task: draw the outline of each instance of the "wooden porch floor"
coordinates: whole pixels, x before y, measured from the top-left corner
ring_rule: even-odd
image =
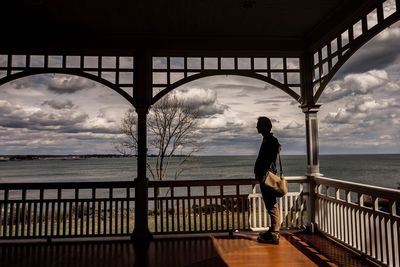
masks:
[[[261,244],[254,240],[241,238],[234,239],[218,238],[213,238],[214,244],[219,254],[226,264],[231,267],[240,267],[244,266],[249,267],[274,266],[290,266],[294,267],[313,266],[318,266],[297,249],[284,238],[281,238],[279,245],[267,244]]]
[[[348,254],[330,242],[315,235],[296,235],[285,233],[279,245],[260,244],[255,241],[258,233],[247,233],[239,234],[235,233],[233,239],[227,236],[205,237],[159,238],[150,242],[148,248],[134,246],[129,240],[120,240],[96,242],[61,242],[26,244],[0,244],[0,267],[32,267],[36,266],[45,267],[110,267],[138,266],[143,267],[178,267],[182,266],[191,267],[209,267],[244,266],[248,267],[269,266],[369,266],[366,262],[360,262],[359,258]]]

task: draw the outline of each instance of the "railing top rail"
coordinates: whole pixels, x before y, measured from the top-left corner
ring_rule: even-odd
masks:
[[[376,186],[357,183],[329,178],[323,177],[315,177],[314,180],[318,186],[319,184],[333,187],[350,191],[358,192],[364,194],[372,196],[388,198],[399,199],[400,195],[400,190]]]
[[[259,182],[253,178],[248,178],[246,179],[221,179],[199,180],[175,180],[153,181],[149,181],[149,187],[170,187],[170,186],[174,187],[195,186],[206,186],[229,185],[254,185]],[[289,183],[304,183],[308,181],[305,176],[293,176],[289,177],[285,177]]]
[[[0,190],[27,189],[73,189],[77,188],[81,189],[104,188],[120,188],[135,187],[135,181],[108,181],[106,182],[46,182],[24,183],[0,183]],[[254,185],[258,183],[254,178],[249,178],[247,179],[223,179],[201,180],[175,180],[153,181],[149,181],[149,187],[175,187],[198,186],[241,185]],[[305,176],[291,176],[286,178],[289,183],[304,183],[309,182]]]
[[[108,181],[106,182],[46,182],[24,183],[0,183],[0,190],[4,190],[6,189],[10,190],[17,189],[34,189],[32,190],[39,189],[73,189],[77,188],[81,189],[102,188],[120,188],[135,187],[135,181]]]

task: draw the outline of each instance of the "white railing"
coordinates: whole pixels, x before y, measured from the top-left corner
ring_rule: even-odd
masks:
[[[300,228],[304,226],[308,220],[306,211],[307,207],[306,203],[308,194],[304,187],[308,180],[304,177],[286,177],[288,182],[290,191],[283,197],[278,199],[282,224],[282,228],[286,229],[293,228]],[[263,201],[261,193],[259,193],[259,185],[253,188],[253,192],[248,197],[250,205],[250,209],[249,224],[252,231],[262,231],[268,229],[270,226],[271,222]]]
[[[316,188],[315,195],[315,221],[318,226],[318,230],[322,233],[343,245],[347,246],[361,255],[381,265],[392,266],[400,266],[399,254],[400,254],[399,242],[400,238],[400,190],[377,187],[325,178],[314,178]]]
[[[400,190],[390,189],[359,184],[324,178],[288,177],[289,194],[279,200],[283,222],[282,228],[300,228],[315,222],[321,233],[341,244],[350,248],[369,259],[383,265],[400,267],[399,251],[400,229]],[[0,239],[27,238],[82,237],[120,235],[130,235],[134,227],[134,209],[135,205],[134,182],[96,182],[94,183],[42,183],[20,184],[0,184]],[[237,179],[231,180],[176,181],[149,182],[149,228],[155,234],[163,234],[249,230],[261,230],[269,227],[269,220],[260,194],[253,190],[257,183],[254,179]],[[309,191],[309,180],[314,190]]]
[[[84,183],[6,183],[0,184],[0,239],[21,239],[120,236],[129,236],[134,228],[135,190],[135,182],[88,182]],[[149,211],[148,215],[149,229],[154,234],[199,233],[208,232],[223,232],[239,230],[251,230],[251,224],[266,215],[265,210],[255,213],[253,208],[259,203],[263,203],[259,195],[251,193],[258,182],[253,179],[232,179],[225,180],[167,181],[149,182]],[[303,185],[307,180],[303,177],[293,177],[288,179],[289,187],[291,191],[286,197],[281,199],[284,227],[302,226],[306,215]],[[268,226],[268,221],[264,220],[262,227]],[[252,197],[250,203],[249,192]]]

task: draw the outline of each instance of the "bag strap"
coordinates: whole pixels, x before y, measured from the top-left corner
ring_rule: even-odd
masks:
[[[282,165],[281,161],[280,152],[278,152],[279,161],[280,169],[280,176],[284,175],[283,174]]]

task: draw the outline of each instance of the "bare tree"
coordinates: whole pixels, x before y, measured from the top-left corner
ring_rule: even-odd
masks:
[[[200,114],[199,109],[179,98],[174,93],[170,93],[157,102],[150,110],[148,118],[149,147],[150,151],[154,151],[156,156],[156,160],[153,167],[148,161],[147,167],[151,175],[154,180],[162,180],[166,178],[168,167],[169,169],[171,158],[175,155],[180,154],[179,161],[175,170],[174,179],[177,179],[180,174],[184,171],[184,165],[193,154],[202,148],[202,144],[197,133],[198,127],[198,121]],[[126,136],[115,147],[121,154],[129,154],[136,153],[137,147],[136,122],[137,124],[136,113],[131,109],[126,112],[121,124],[121,132]]]

